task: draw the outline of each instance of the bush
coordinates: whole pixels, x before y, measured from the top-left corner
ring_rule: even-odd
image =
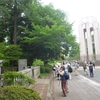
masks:
[[[10,86],[5,86],[0,88],[0,100],[42,100],[39,95],[36,91],[22,86],[16,86],[18,85],[12,86],[14,85]]]
[[[41,65],[40,69],[40,73],[45,73],[45,67],[42,67]]]
[[[43,73],[39,75],[39,78],[48,78],[49,76],[49,74],[47,73]]]
[[[9,67],[10,65],[10,61],[8,60],[3,60],[3,66],[5,67]]]
[[[32,66],[39,66],[44,65],[44,62],[39,59],[35,59],[32,64]]]
[[[50,73],[51,71],[51,67],[45,67],[45,71],[46,73]]]
[[[48,66],[43,67],[45,66],[41,66],[40,69],[40,73],[49,73],[53,70],[52,69],[50,66],[46,67]]]
[[[6,72],[3,74],[4,82],[6,85],[17,85],[15,84],[19,85],[23,85],[35,83],[35,82],[36,81],[24,74],[13,71],[8,71],[10,72]]]

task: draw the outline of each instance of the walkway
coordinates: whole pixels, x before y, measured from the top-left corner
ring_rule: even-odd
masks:
[[[100,100],[100,67],[96,67],[95,72],[95,77],[91,78],[88,76],[84,76],[83,70],[80,66],[79,71],[79,75],[77,76],[76,77],[74,71],[72,74],[72,79],[70,80],[68,80],[69,93],[68,93],[67,97],[62,97],[62,91],[60,85],[61,85],[59,80],[58,80],[52,77],[54,76],[52,74],[50,79],[36,79],[37,83],[36,84],[31,86],[31,88],[35,89],[36,90],[37,90],[40,95],[42,99],[43,100]]]
[[[76,76],[74,75],[76,74],[72,73],[72,79],[68,81],[69,91],[68,95],[66,96],[68,97],[62,97],[61,88],[59,84],[59,81],[55,79],[54,80],[54,98],[55,96],[54,100],[100,100],[100,83],[99,83],[100,81],[98,81],[98,84],[96,81],[97,79],[100,80],[100,68],[96,68],[95,71],[95,77],[93,78],[83,76],[83,69],[82,71],[80,67],[79,73],[80,71],[80,75]],[[96,76],[97,75],[99,76]]]

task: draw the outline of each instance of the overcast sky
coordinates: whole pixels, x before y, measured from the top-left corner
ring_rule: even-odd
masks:
[[[64,12],[68,12],[66,13],[70,16],[68,17],[70,22],[75,22],[73,26],[74,32],[73,30],[73,35],[74,33],[77,37],[77,41],[79,41],[79,36],[78,29],[79,21],[83,18],[89,16],[93,16],[97,18],[98,22],[100,22],[100,2],[99,4],[100,0],[40,0],[44,3],[42,4],[47,4],[52,3],[55,9],[60,9],[64,11]]]

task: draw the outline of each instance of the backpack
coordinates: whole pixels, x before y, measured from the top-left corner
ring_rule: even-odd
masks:
[[[69,78],[69,74],[65,71],[64,70],[64,75],[66,80],[70,79]]]
[[[74,70],[70,67],[72,66],[68,66],[68,72],[72,73],[73,71]]]

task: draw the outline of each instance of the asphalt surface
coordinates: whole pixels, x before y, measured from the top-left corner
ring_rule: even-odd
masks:
[[[75,74],[75,72],[74,72],[71,74],[72,78],[71,80],[68,80],[68,84],[69,92],[67,95],[67,97],[63,97],[62,95],[61,84],[60,80],[57,80],[54,76],[53,78],[53,73],[52,73],[50,78],[44,79],[38,79],[37,77],[36,82],[37,80],[36,84],[30,86],[30,88],[31,88],[37,91],[40,95],[42,99],[43,100],[100,100],[100,66],[99,66],[95,68],[94,71],[94,77],[91,78],[88,73],[87,77],[85,74],[84,76],[84,72],[82,67],[79,67],[78,71],[79,73],[77,77]],[[88,72],[89,74],[89,69]]]
[[[82,67],[81,67],[78,69],[79,73],[77,77],[74,72],[70,75],[72,75],[72,79],[70,80],[68,80],[68,84],[69,92],[67,95],[67,97],[62,97],[62,93],[60,81],[55,78],[52,78],[52,79],[54,82],[54,98],[51,100],[100,100],[100,68],[99,66],[95,68],[94,73],[94,77],[91,78],[88,74],[88,76],[84,76],[84,72]],[[88,72],[89,74],[89,71]]]

